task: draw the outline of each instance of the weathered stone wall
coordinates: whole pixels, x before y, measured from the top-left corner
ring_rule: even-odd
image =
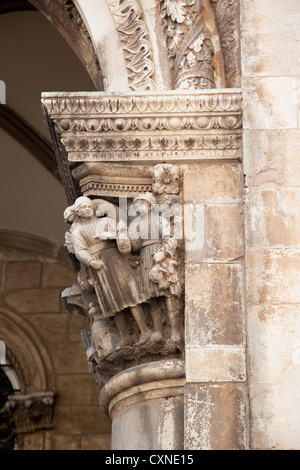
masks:
[[[44,364],[54,375],[54,384],[49,384],[50,388],[54,385],[55,400],[54,415],[54,428],[45,432],[40,432],[38,436],[28,435],[24,441],[25,449],[70,450],[98,450],[110,448],[110,420],[100,411],[97,387],[89,373],[80,331],[88,325],[81,320],[67,314],[61,300],[61,292],[67,286],[72,285],[75,279],[75,274],[64,251],[49,241],[21,233],[1,231],[0,263],[1,281],[1,307],[11,312],[28,326],[28,330],[37,335],[39,339],[38,349],[45,348],[50,358],[50,364]],[[23,395],[29,392],[38,392],[41,390],[28,390],[30,386],[25,377],[20,377]],[[17,373],[23,369],[22,363],[18,363],[18,358],[22,355],[18,349],[10,351],[17,359],[15,364]],[[10,345],[9,336],[2,323],[0,327],[0,338]],[[37,338],[27,338],[36,344]],[[26,346],[20,342],[19,346],[20,350]]]
[[[186,359],[185,422],[185,445],[187,449],[244,449],[248,447],[247,423],[247,395],[245,349],[244,271],[244,246],[242,193],[243,183],[241,163],[203,163],[193,167],[185,173],[184,196],[186,203],[199,204],[203,209],[203,245],[196,251],[186,252],[186,301],[185,312],[186,334]]]
[[[299,258],[300,254],[299,223],[300,195],[299,190],[300,174],[299,157],[299,100],[296,93],[299,88],[300,68],[299,41],[300,8],[297,0],[281,1],[277,0],[241,1],[242,69],[242,86],[244,102],[244,144],[245,208],[248,314],[248,335],[252,449],[300,449],[300,417],[299,394],[300,390],[299,359],[300,296],[299,283]]]

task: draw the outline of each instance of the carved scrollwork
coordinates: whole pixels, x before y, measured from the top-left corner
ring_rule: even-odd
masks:
[[[129,87],[132,90],[152,90],[155,88],[154,75],[154,66],[151,55],[151,47],[148,38],[148,31],[141,15],[140,6],[136,0],[108,0],[107,2],[110,8],[116,23],[124,53],[128,73]]]

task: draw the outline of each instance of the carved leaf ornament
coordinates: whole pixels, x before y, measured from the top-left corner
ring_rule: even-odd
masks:
[[[170,16],[173,21],[178,21],[176,22],[180,23],[184,22],[186,13],[185,7],[187,6],[187,1],[185,0],[166,0],[163,2],[165,6],[168,16]]]

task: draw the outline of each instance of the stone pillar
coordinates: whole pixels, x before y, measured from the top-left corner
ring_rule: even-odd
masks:
[[[91,198],[96,206],[102,200],[112,203],[122,195],[130,200],[146,192],[156,196],[158,201],[171,204],[180,237],[175,253],[168,254],[173,270],[166,269],[171,295],[167,294],[163,320],[162,339],[118,347],[110,337],[101,348],[93,343],[93,331],[85,331],[83,335],[90,368],[101,390],[100,404],[113,420],[113,448],[117,449],[245,449],[247,445],[246,415],[247,411],[244,306],[244,251],[242,202],[241,143],[241,94],[239,89],[184,92],[110,94],[104,93],[74,94],[52,93],[43,95],[43,106],[56,144],[59,166],[70,203],[82,195]],[[81,282],[64,292],[66,305],[70,312],[91,318],[91,330],[93,326],[92,313],[81,296]],[[76,269],[82,273],[72,241],[72,229],[67,244]],[[73,205],[66,210],[66,219],[72,222],[77,215]],[[147,320],[149,329],[155,327],[154,320]],[[132,266],[139,259],[129,258]],[[174,310],[174,295],[179,305]],[[184,414],[184,428],[179,424]]]
[[[300,16],[299,2],[295,0],[285,2],[265,0],[254,2],[241,0],[242,82],[244,109],[244,167],[246,192],[245,209],[247,275],[249,368],[252,441],[252,449],[300,449],[300,411],[299,402],[300,384],[299,365],[300,291],[299,258],[300,254],[299,221],[300,198],[299,185],[300,178],[299,151],[299,77],[300,69],[299,48],[295,47],[300,38],[299,28]]]
[[[185,280],[186,284],[185,299],[185,337],[186,359],[185,414],[185,449],[244,449],[248,447],[247,410],[246,353],[244,277],[243,183],[242,166],[240,161],[227,162],[221,159],[217,162],[202,162],[184,174],[184,199],[186,205],[191,204],[195,206],[202,212],[203,223],[200,246],[190,250],[190,246],[186,241],[185,264]]]

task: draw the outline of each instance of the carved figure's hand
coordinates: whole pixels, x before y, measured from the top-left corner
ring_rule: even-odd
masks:
[[[103,268],[104,266],[104,265],[103,261],[99,260],[93,260],[91,261],[90,261],[89,265],[95,269],[95,270],[99,270]]]

